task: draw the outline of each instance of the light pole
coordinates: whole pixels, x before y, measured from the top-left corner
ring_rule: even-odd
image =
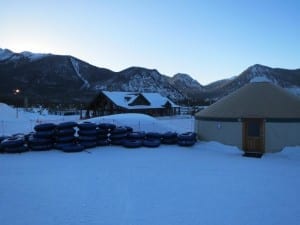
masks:
[[[13,94],[17,96],[20,92],[20,89],[17,88],[13,90]],[[17,98],[16,107],[16,118],[18,118],[18,100]]]

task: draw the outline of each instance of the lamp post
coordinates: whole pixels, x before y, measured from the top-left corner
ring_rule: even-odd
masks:
[[[20,91],[21,90],[17,88],[13,90],[13,94],[17,96],[18,94],[19,96]],[[17,98],[16,105],[16,118],[18,118],[18,100]]]

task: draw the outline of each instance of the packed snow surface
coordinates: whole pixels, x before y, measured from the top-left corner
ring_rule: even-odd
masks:
[[[19,154],[0,154],[0,225],[55,225],[59,224],[82,225],[154,225],[189,225],[201,224],[208,225],[280,225],[284,224],[298,225],[300,220],[300,147],[288,147],[279,153],[265,155],[260,159],[242,157],[242,152],[235,147],[222,145],[216,142],[198,142],[192,147],[181,147],[174,145],[166,145],[153,149],[144,148],[130,149],[115,146],[99,147],[78,153],[65,153],[55,150],[43,152],[30,152]],[[134,115],[116,115],[111,117],[90,119],[98,122],[112,120],[117,123],[135,126],[137,122],[134,118],[144,121],[139,125],[151,128],[153,120],[159,129],[168,125],[179,132],[191,129],[192,118],[154,118],[138,114]],[[61,117],[50,116],[37,114],[31,115],[26,114],[29,119],[58,122],[62,121]],[[20,130],[26,130],[25,115],[21,112],[19,117],[14,119]],[[3,120],[7,125],[13,121],[11,120]],[[1,119],[4,114],[0,111]]]

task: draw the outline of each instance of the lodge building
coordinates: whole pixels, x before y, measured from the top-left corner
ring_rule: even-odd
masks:
[[[101,91],[90,104],[88,108],[89,113],[93,116],[100,116],[116,114],[123,113],[140,113],[147,114],[153,116],[168,116],[175,115],[180,113],[180,107],[166,97],[164,97],[158,93],[151,93],[129,92],[105,91]]]

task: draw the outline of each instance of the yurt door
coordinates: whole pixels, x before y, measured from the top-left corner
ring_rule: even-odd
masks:
[[[265,140],[264,142],[265,137],[264,120],[262,119],[245,119],[243,122],[243,149],[247,152],[252,152],[263,153],[265,149]]]

